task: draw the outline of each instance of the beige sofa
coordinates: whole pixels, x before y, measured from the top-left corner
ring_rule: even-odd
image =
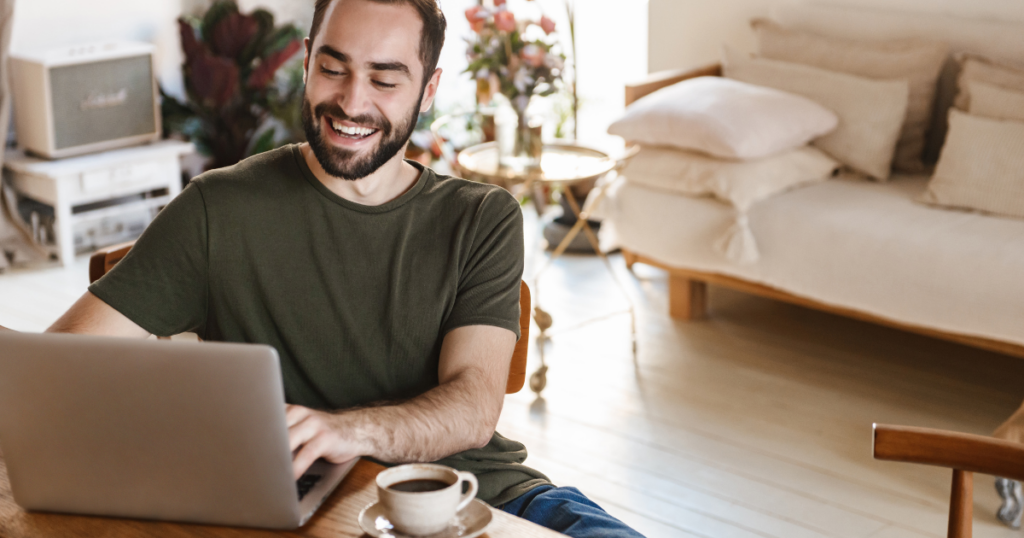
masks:
[[[615,180],[593,213],[603,219],[602,246],[621,248],[628,266],[643,262],[669,272],[670,316],[688,321],[708,315],[707,286],[712,284],[1023,358],[1024,349],[1024,220],[932,207],[918,201],[928,186],[928,175],[895,175],[887,184],[842,177],[780,194],[758,204],[747,216],[761,256],[756,262],[743,264],[728,259],[712,245],[735,221],[734,209],[711,198],[696,198],[653,190],[623,177]],[[954,54],[966,52],[1024,63],[1024,23],[964,19],[946,15],[890,12],[811,4],[779,6],[771,17],[784,27],[847,39],[893,39],[913,37],[946,42]],[[957,63],[950,58],[940,77],[929,141],[936,156],[944,138],[947,112],[956,94]],[[691,77],[722,75],[719,64],[696,69],[657,73],[625,88],[626,105],[648,94]],[[1005,502],[996,515],[1010,526],[1020,527],[1024,490],[1013,480],[997,479],[997,490]],[[993,433],[996,438],[1024,442],[1024,406]]]
[[[670,272],[670,314],[679,319],[699,319],[707,314],[706,284],[718,285],[1024,358],[1024,255],[1024,220],[935,208],[918,202],[927,185],[928,175],[896,175],[886,184],[845,177],[783,193],[760,203],[748,215],[762,258],[751,265],[732,262],[713,249],[711,244],[735,219],[732,209],[712,199],[690,197],[651,190],[622,178],[612,185],[596,213],[604,218],[603,242],[622,248],[628,265],[642,261]],[[963,19],[949,16],[899,13],[810,4],[780,7],[771,17],[789,28],[854,39],[889,39],[913,37],[945,41],[953,51],[1024,59],[1024,24]],[[657,73],[626,88],[626,105],[656,90],[694,76],[721,75],[718,64],[697,69]],[[950,60],[938,84],[936,118],[943,118],[955,95],[956,63]],[[942,142],[945,124],[936,120],[931,139]]]

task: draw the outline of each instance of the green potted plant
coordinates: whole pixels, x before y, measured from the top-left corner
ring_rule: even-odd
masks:
[[[301,99],[301,70],[298,79],[291,73],[279,84],[275,79],[279,70],[301,50],[304,33],[292,24],[276,26],[271,12],[259,9],[247,14],[241,13],[233,0],[218,0],[201,19],[180,18],[178,22],[185,59],[183,67],[187,99],[183,102],[162,92],[162,110],[166,135],[179,134],[195,143],[200,152],[212,158],[207,168],[217,168],[234,164],[246,157],[274,148],[277,130],[265,124],[275,113],[290,116]],[[288,128],[283,138],[289,139],[295,137],[295,130]],[[284,117],[278,121],[288,127],[294,118]]]

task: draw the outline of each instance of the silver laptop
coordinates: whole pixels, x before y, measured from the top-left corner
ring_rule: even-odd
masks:
[[[15,501],[25,509],[32,510],[280,529],[295,528],[304,524],[356,462],[335,466],[319,460],[298,483],[294,479],[285,417],[284,396],[278,357],[274,348],[258,345],[178,342],[80,336],[0,332],[0,441]]]

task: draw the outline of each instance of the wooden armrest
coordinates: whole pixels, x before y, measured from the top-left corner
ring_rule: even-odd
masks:
[[[898,461],[932,465],[1008,478],[1024,482],[1024,445],[989,437],[934,429],[878,424],[874,424],[874,459]]]
[[[521,315],[520,320],[521,337],[516,344],[511,361],[509,374],[506,387],[506,394],[512,394],[521,390],[525,383],[527,367],[527,355],[529,344],[530,325],[532,305],[530,289],[525,282],[521,281],[520,298]]]
[[[627,106],[644,96],[666,87],[688,79],[704,76],[722,76],[722,67],[720,63],[717,63],[696,68],[660,71],[650,74],[642,80],[625,85],[625,102]]]
[[[90,258],[89,271],[90,283],[95,282],[104,275],[117,263],[126,256],[134,244],[135,241],[115,245],[98,250],[92,254]]]

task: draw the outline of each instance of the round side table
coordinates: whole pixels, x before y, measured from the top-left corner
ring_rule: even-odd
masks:
[[[499,166],[498,148],[496,143],[490,142],[469,147],[460,152],[455,161],[456,171],[467,179],[502,185],[522,184],[524,193],[542,184],[569,186],[599,179],[609,173],[619,169],[639,151],[638,147],[630,148],[623,157],[614,158],[601,151],[572,143],[544,144],[538,168],[519,170]],[[539,395],[545,386],[547,367],[544,357],[545,340],[549,337],[547,330],[552,326],[552,317],[540,307],[539,280],[544,271],[562,254],[576,236],[582,231],[596,254],[600,257],[629,306],[624,310],[589,320],[565,330],[571,330],[616,314],[629,312],[631,322],[631,340],[634,362],[637,356],[636,322],[635,311],[631,298],[615,273],[608,259],[601,250],[596,235],[587,224],[590,207],[597,204],[604,197],[608,184],[599,183],[588,204],[581,209],[573,196],[567,196],[567,203],[578,220],[534,277],[533,301],[534,305],[533,317],[540,330],[539,340],[540,366],[530,377],[530,389]]]

